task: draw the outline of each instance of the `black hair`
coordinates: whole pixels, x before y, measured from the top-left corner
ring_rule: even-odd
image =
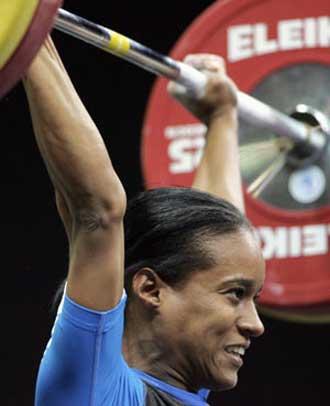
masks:
[[[147,267],[152,268],[163,281],[173,285],[182,281],[192,272],[200,270],[205,270],[216,264],[211,252],[207,246],[212,238],[244,229],[252,230],[252,226],[242,212],[229,202],[205,192],[190,188],[177,187],[152,189],[142,192],[129,202],[124,220],[125,238],[125,288],[129,297],[131,290],[131,283],[134,275],[140,268]],[[60,287],[55,297],[59,299],[64,287],[64,282]]]
[[[238,209],[230,203],[213,195],[190,188],[178,188],[161,188],[145,191],[129,202],[125,218],[125,244],[126,248],[125,257],[125,288],[129,296],[132,279],[136,271],[144,267],[152,268],[163,281],[170,284],[178,283],[185,279],[190,273],[199,270],[205,270],[216,264],[207,243],[213,238],[220,235],[236,232],[243,228],[252,230],[250,223]]]

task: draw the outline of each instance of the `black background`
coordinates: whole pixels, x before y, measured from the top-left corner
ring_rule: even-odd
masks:
[[[66,239],[55,209],[53,190],[35,144],[24,92],[20,83],[0,102],[1,134],[1,244],[2,293],[1,298],[1,405],[32,405],[37,368],[50,333],[53,317],[50,308],[52,297],[58,284],[65,274],[68,260]],[[222,406],[325,405],[330,404],[328,390],[330,378],[328,368],[330,357],[330,325],[316,326],[297,324],[264,318],[266,332],[249,351],[236,390],[211,396],[209,404]],[[145,107],[154,78],[151,74],[61,33],[53,33],[54,40],[83,101],[94,119],[105,139],[115,167],[130,197],[143,188],[140,166],[140,135]],[[65,8],[98,23],[105,25],[163,53],[168,53],[175,42],[190,22],[204,10],[213,1],[199,0],[190,1],[138,2],[123,0],[119,3],[106,1],[88,2],[69,1],[65,2]]]

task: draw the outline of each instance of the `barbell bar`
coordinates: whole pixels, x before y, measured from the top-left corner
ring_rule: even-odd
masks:
[[[54,24],[55,28],[59,30],[113,54],[157,75],[161,75],[182,85],[198,97],[202,96],[205,90],[206,78],[204,74],[188,65],[161,54],[123,35],[60,8]],[[325,147],[330,132],[326,133],[294,119],[266,104],[243,92],[238,91],[238,109],[240,118],[249,123],[261,128],[267,129],[280,136],[288,137],[296,143],[308,144],[313,148],[319,150]]]
[[[38,49],[53,24],[59,30],[120,57],[157,75],[163,76],[184,86],[197,97],[201,97],[205,89],[206,79],[205,75],[190,66],[159,53],[123,35],[67,11],[61,8],[61,0],[30,0],[26,2],[22,0],[5,0],[1,5],[2,17],[6,19],[6,12],[16,5],[15,15],[8,13],[12,20],[4,21],[7,33],[0,30],[1,47],[6,48],[8,43],[12,45],[14,50],[8,61],[4,60],[0,66],[1,81],[0,86],[3,95],[19,78]],[[240,118],[255,126],[269,130],[276,135],[290,138],[296,144],[301,144],[310,147],[312,153],[316,151],[322,151],[327,143],[330,131],[322,129],[321,131],[294,119],[245,93],[238,91],[238,109]],[[27,32],[20,42],[11,38],[17,34],[17,23],[21,14],[26,14],[26,7],[29,12],[26,19]]]

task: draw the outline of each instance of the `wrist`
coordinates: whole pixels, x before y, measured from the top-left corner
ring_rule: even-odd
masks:
[[[225,121],[229,123],[230,122],[235,125],[238,125],[238,111],[237,106],[231,105],[227,105],[229,106],[223,106],[220,108],[216,109],[207,117],[206,124],[209,126],[214,123],[218,121],[224,122]]]

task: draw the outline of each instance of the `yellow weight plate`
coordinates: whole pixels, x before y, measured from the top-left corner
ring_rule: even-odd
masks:
[[[33,18],[35,12],[39,4],[39,0],[1,0],[0,3],[0,70],[5,65],[15,51],[16,50],[28,29]]]

